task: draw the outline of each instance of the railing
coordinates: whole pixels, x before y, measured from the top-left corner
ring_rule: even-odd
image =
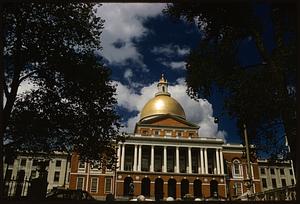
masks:
[[[294,185],[290,186],[289,186],[273,189],[262,192],[256,193],[248,196],[249,201],[250,200],[257,201],[262,201],[279,200],[283,200],[287,201],[296,200],[296,186]]]

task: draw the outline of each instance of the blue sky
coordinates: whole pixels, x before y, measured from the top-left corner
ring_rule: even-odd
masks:
[[[187,115],[187,119],[199,125],[200,129],[199,134],[205,137],[225,137],[226,141],[230,143],[240,143],[241,140],[235,125],[235,120],[223,113],[223,99],[220,93],[216,91],[210,99],[201,99],[197,102],[189,98],[186,93],[185,76],[185,60],[190,50],[197,46],[201,38],[201,33],[195,24],[191,24],[183,21],[176,22],[161,13],[166,4],[125,4],[107,3],[98,8],[98,15],[102,17],[105,21],[102,36],[102,50],[98,52],[103,58],[106,65],[112,69],[112,79],[117,86],[118,113],[121,115],[124,126],[123,130],[127,132],[132,132],[134,125],[139,119],[139,112],[148,100],[153,97],[156,91],[156,84],[159,79],[161,74],[165,74],[170,86],[169,91],[175,99],[179,101],[183,107]],[[214,123],[214,117],[219,118],[219,124]],[[244,43],[248,46],[247,42]]]

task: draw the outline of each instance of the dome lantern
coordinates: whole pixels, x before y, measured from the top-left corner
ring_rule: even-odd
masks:
[[[163,75],[162,73],[161,78],[158,83],[157,85],[158,89],[158,91],[155,95],[155,96],[162,95],[166,95],[170,96],[170,93],[168,91],[168,83],[166,79],[164,77],[164,73]]]

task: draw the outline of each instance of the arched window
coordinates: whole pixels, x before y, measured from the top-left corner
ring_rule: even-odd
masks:
[[[163,198],[164,193],[163,191],[163,187],[164,183],[163,179],[159,178],[155,179],[155,200],[158,201],[162,200]]]
[[[210,196],[213,197],[218,197],[218,182],[216,180],[212,180],[210,183]]]
[[[236,159],[236,160],[233,161],[232,170],[233,177],[240,177],[241,175],[241,166],[240,161]]]
[[[141,194],[144,195],[146,197],[150,196],[150,179],[148,178],[144,178],[142,179]]]
[[[182,198],[187,194],[189,194],[189,181],[187,179],[183,179],[181,182],[181,198]]]
[[[197,198],[201,198],[202,196],[202,184],[201,180],[197,179],[195,180],[194,181],[193,189],[194,191],[194,197]]]
[[[169,179],[168,184],[168,197],[173,197],[175,200],[176,196],[176,180],[174,179]]]
[[[124,180],[124,196],[127,196],[132,194],[134,192],[131,192],[135,189],[132,188],[133,183],[133,179],[130,177],[126,177]]]

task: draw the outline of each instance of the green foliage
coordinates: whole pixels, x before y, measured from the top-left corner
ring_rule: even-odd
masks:
[[[189,95],[194,98],[211,96],[212,87],[218,87],[224,91],[225,101],[225,110],[233,117],[237,119],[241,133],[245,122],[247,125],[251,142],[257,143],[259,149],[265,150],[271,155],[275,155],[280,151],[275,143],[282,142],[285,135],[280,136],[281,140],[276,139],[279,132],[269,130],[283,126],[293,153],[295,150],[296,108],[295,91],[289,91],[289,87],[295,87],[296,65],[295,21],[296,17],[295,4],[290,2],[284,3],[269,3],[264,5],[269,7],[272,21],[274,40],[274,48],[268,50],[263,37],[264,27],[263,21],[255,13],[255,7],[261,5],[256,2],[235,2],[231,4],[222,2],[218,4],[198,1],[183,1],[170,4],[164,12],[175,19],[184,19],[192,23],[196,22],[202,34],[202,38],[198,47],[191,52],[187,60],[187,74],[186,78]],[[258,53],[262,60],[262,64],[244,67],[239,64],[238,57],[240,53],[240,46],[246,39],[255,43]],[[270,141],[265,144],[265,140]]]

